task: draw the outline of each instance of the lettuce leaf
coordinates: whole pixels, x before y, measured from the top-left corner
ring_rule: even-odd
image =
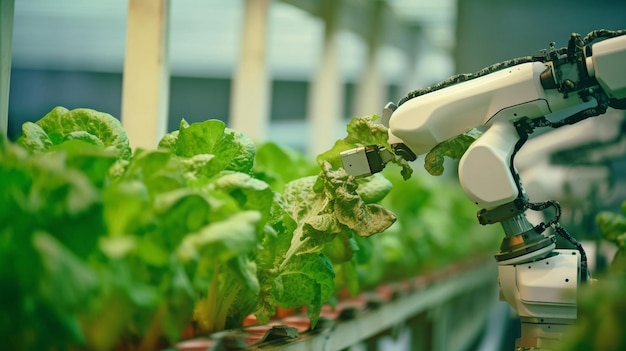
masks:
[[[189,158],[200,154],[209,154],[214,156],[211,160],[207,160],[205,174],[213,175],[222,170],[230,170],[245,173],[251,173],[255,156],[256,146],[252,140],[241,133],[226,127],[221,120],[209,120],[189,125],[186,121],[182,119],[179,130],[166,134],[159,143],[159,147],[167,149],[176,155]]]
[[[460,159],[469,147],[482,133],[476,129],[472,129],[467,132],[440,143],[430,150],[425,157],[424,168],[432,175],[438,176],[443,174],[444,170],[444,156],[446,156],[456,160]]]
[[[362,199],[365,203],[377,203],[384,199],[392,190],[392,183],[381,173],[376,173],[371,176],[359,178],[357,179],[358,187],[356,190],[357,193]]]
[[[359,236],[369,236],[382,232],[391,226],[396,221],[396,216],[391,212],[385,208],[377,204],[366,203],[358,193],[358,184],[355,179],[347,174],[344,169],[332,170],[329,163],[323,164],[323,177],[319,177],[324,181],[324,190],[327,197],[332,198],[332,206],[334,215],[336,219],[340,224],[349,228]]]
[[[11,144],[0,136],[0,176],[9,191],[0,192],[0,221],[10,224],[0,229],[0,275],[1,297],[18,305],[11,318],[21,315],[31,296],[46,300],[35,307],[49,310],[26,311],[30,325],[17,325],[10,330],[43,332],[43,323],[30,323],[40,313],[57,318],[51,323],[62,348],[67,345],[98,349],[115,349],[122,335],[150,342],[164,336],[172,342],[180,337],[180,326],[193,319],[206,333],[240,326],[244,317],[252,312],[265,322],[278,307],[306,307],[313,326],[317,322],[322,306],[335,291],[335,263],[344,267],[341,279],[351,284],[355,292],[356,272],[351,261],[359,247],[354,238],[384,232],[395,220],[395,215],[376,204],[389,193],[389,182],[381,175],[357,181],[328,162],[308,162],[302,155],[267,142],[257,150],[253,141],[216,120],[187,124],[183,119],[179,130],[166,134],[156,150],[137,149],[132,155],[118,121],[111,116],[86,109],[68,110],[58,107],[37,122],[24,124],[19,144]],[[62,275],[86,277],[84,290],[69,287],[56,311],[49,289],[38,290],[39,281],[63,281]],[[371,128],[369,120],[353,120],[346,143],[356,143],[355,135],[364,135],[372,143],[386,142],[386,131],[378,126]],[[85,310],[78,308],[74,317],[73,309],[84,302]]]
[[[319,168],[317,164],[308,159],[302,154],[293,150],[272,142],[265,142],[257,147],[253,169],[254,177],[264,181],[270,185],[272,189],[278,192],[282,192],[286,183],[299,178],[315,175],[319,172]]]
[[[274,263],[263,265],[270,268],[261,280],[262,301],[256,313],[258,320],[263,323],[273,313],[274,303],[284,307],[295,307],[303,304],[307,305],[310,320],[313,327],[317,323],[321,306],[331,295],[335,288],[333,263],[323,253],[325,249],[344,253],[334,256],[338,263],[344,263],[352,258],[354,244],[351,239],[352,235],[369,236],[386,230],[395,220],[395,215],[376,204],[366,204],[357,192],[358,182],[342,169],[333,169],[330,163],[324,161],[320,175],[299,178],[286,184],[281,203],[285,212],[295,223],[295,228],[288,234],[279,235],[273,243],[283,249],[274,251],[275,256],[268,255],[261,258]],[[354,277],[346,280],[354,282]]]
[[[596,215],[596,222],[598,225],[601,236],[606,240],[613,243],[617,246],[618,250],[611,264],[611,269],[616,272],[620,272],[626,275],[626,201],[621,204],[621,213],[608,211],[602,211]]]
[[[210,224],[200,229],[196,232],[186,235],[177,249],[177,254],[180,259],[184,261],[195,259],[216,259],[222,262],[225,262],[241,254],[249,252],[256,247],[257,242],[256,237],[256,225],[260,219],[259,213],[255,211],[244,211],[235,214],[226,220]]]
[[[35,123],[28,122],[22,125],[22,134],[17,142],[32,151],[43,151],[48,149],[53,145],[58,145],[68,140],[81,140],[91,145],[102,146],[107,150],[114,152],[120,159],[129,159],[131,155],[131,150],[127,136],[120,122],[114,117],[106,113],[84,108],[69,110],[63,107],[56,107]]]
[[[343,139],[338,140],[331,149],[317,156],[317,161],[320,165],[325,162],[329,162],[334,169],[342,167],[340,153],[354,148],[371,145],[381,145],[386,149],[391,151],[391,147],[388,141],[388,132],[386,127],[376,122],[380,117],[376,115],[371,116],[357,117],[353,117],[348,124],[346,128],[347,136]],[[401,173],[404,179],[408,179],[411,177],[413,170],[404,158],[397,156],[390,161],[401,167]]]
[[[334,291],[334,282],[335,274],[332,263],[326,256],[321,254],[310,253],[299,255],[293,258],[281,271],[281,274],[275,279],[275,301],[282,307],[286,308],[299,307],[303,305],[307,305],[307,313],[312,326],[314,327],[318,322],[322,306],[328,299]]]

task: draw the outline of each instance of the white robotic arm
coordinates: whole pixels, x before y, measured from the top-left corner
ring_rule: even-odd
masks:
[[[605,113],[607,108],[626,109],[626,31],[593,31],[583,39],[576,34],[572,34],[567,48],[557,50],[552,46],[550,51],[536,56],[512,60],[492,66],[474,74],[455,76],[435,86],[411,92],[396,105],[389,103],[383,111],[383,123],[388,127],[389,141],[394,153],[410,161],[427,152],[440,143],[476,127],[487,129],[466,151],[459,163],[459,180],[466,195],[482,209],[477,213],[480,224],[501,223],[505,237],[495,258],[498,263],[501,295],[518,313],[522,320],[522,336],[518,341],[518,347],[541,348],[558,338],[576,320],[576,291],[579,283],[588,280],[585,250],[558,223],[560,207],[557,202],[529,203],[514,164],[514,157],[535,128],[549,126],[555,128]],[[364,147],[342,153],[344,168],[355,176],[367,175],[381,170],[390,157],[388,151],[378,147]],[[553,206],[557,213],[552,221],[535,226],[526,219],[526,210],[541,210]],[[544,232],[549,227],[576,246],[574,250],[557,249],[555,236]]]
[[[626,35],[602,41],[591,46],[591,55],[585,55],[571,62],[560,63],[556,61],[522,63],[473,79],[409,99],[394,110],[389,121],[390,144],[404,143],[417,155],[425,153],[439,143],[475,127],[486,126],[490,129],[470,148],[461,161],[459,175],[461,184],[468,197],[482,208],[490,209],[513,201],[520,194],[510,170],[510,156],[519,137],[513,122],[523,117],[533,119],[564,111],[576,112],[592,103],[598,104],[598,94],[606,94],[602,98],[620,100],[626,98],[626,74],[619,74],[625,70],[626,60]],[[563,83],[556,83],[555,79],[564,75],[573,76],[576,81],[566,77],[572,86],[568,92]]]

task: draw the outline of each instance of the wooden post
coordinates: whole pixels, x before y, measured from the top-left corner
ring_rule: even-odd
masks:
[[[419,80],[417,67],[420,59],[422,59],[420,54],[426,45],[423,31],[420,26],[416,25],[412,26],[408,26],[407,31],[410,35],[411,40],[407,42],[406,47],[404,51],[407,59],[406,74],[402,77],[404,78],[400,83],[401,85],[400,98],[404,96],[411,91],[421,88],[420,84],[428,84],[428,82],[420,82]]]
[[[371,4],[369,11],[370,24],[370,31],[366,39],[367,49],[368,48],[365,69],[360,82],[358,82],[355,99],[354,112],[355,116],[365,116],[375,114],[381,115],[383,108],[387,101],[387,89],[385,81],[382,76],[379,64],[379,49],[381,45],[381,39],[384,38],[384,24],[381,23],[384,19],[382,8],[380,7],[385,4],[381,1],[376,1]]]
[[[340,14],[342,1],[327,0],[319,2],[322,7],[321,14],[325,24],[324,39],[321,59],[318,71],[312,80],[309,90],[307,121],[310,130],[309,141],[307,150],[310,155],[315,156],[331,148],[337,139],[335,132],[340,122],[343,121],[344,93],[342,77],[340,76],[337,45]]]
[[[167,119],[169,91],[168,36],[169,0],[128,0],[128,7],[126,49],[123,79],[122,108],[121,121],[127,133],[133,149],[140,148],[153,149],[167,130]]]
[[[14,7],[14,0],[0,0],[0,133],[6,135],[8,128],[8,112],[9,94],[11,65],[12,37],[13,29]]]
[[[233,78],[231,93],[229,126],[234,129],[255,140],[263,140],[266,135],[269,122],[269,103],[271,95],[270,81],[267,76],[266,59],[266,32],[269,4],[269,0],[246,0],[241,50],[239,62]]]

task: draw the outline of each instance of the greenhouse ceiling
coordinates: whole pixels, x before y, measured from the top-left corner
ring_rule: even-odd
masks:
[[[27,68],[117,72],[122,72],[124,59],[127,1],[123,0],[20,0],[15,2],[13,50],[13,68]],[[172,75],[230,77],[238,58],[244,6],[243,0],[176,0],[170,2],[169,57]],[[323,38],[323,22],[306,8],[316,1],[297,0],[285,1],[276,0],[271,3],[269,14],[267,61],[273,76],[296,79],[307,79],[318,64]],[[408,37],[416,42],[425,40],[445,56],[454,44],[454,27],[456,4],[454,0],[437,1],[415,0],[388,0],[384,3],[391,11],[394,25],[421,29],[420,38]],[[346,24],[339,35],[341,73],[348,79],[360,75],[367,50],[365,42],[359,32]],[[404,49],[385,41],[380,49],[382,70],[389,80],[400,79],[407,60]],[[346,16],[363,28],[371,24],[359,22],[359,17],[350,15],[352,11],[371,5],[371,0],[343,0],[348,7]]]

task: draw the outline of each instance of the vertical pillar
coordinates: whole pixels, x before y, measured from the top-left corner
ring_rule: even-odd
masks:
[[[13,29],[14,7],[14,0],[0,0],[0,134],[6,135],[8,128],[8,113],[9,93],[11,66],[12,37]]]
[[[387,99],[387,88],[379,67],[379,50],[384,28],[383,19],[381,6],[384,6],[384,2],[377,0],[370,5],[370,32],[366,41],[367,47],[367,53],[365,69],[361,80],[357,86],[355,100],[355,104],[353,109],[356,116],[363,116],[375,114],[380,115]]]
[[[126,48],[123,77],[122,106],[121,120],[130,140],[132,149],[141,148],[153,149],[167,130],[167,118],[169,91],[168,35],[169,29],[169,0],[128,0],[128,7]]]
[[[418,89],[424,86],[424,84],[428,84],[428,82],[423,82],[419,80],[418,73],[418,60],[421,60],[420,53],[424,48],[425,45],[424,40],[424,34],[421,28],[417,25],[408,27],[409,36],[409,40],[405,49],[404,52],[407,58],[406,74],[405,74],[401,82],[401,92],[400,90],[401,97],[405,96],[408,92]]]
[[[337,139],[335,131],[339,123],[343,120],[344,92],[342,79],[339,73],[338,51],[337,47],[339,22],[342,0],[325,0],[318,2],[322,8],[321,14],[325,25],[321,62],[317,72],[313,78],[310,85],[307,112],[307,122],[310,131],[308,153],[315,156],[331,148]]]
[[[261,140],[265,138],[269,122],[269,103],[271,95],[271,89],[267,75],[266,60],[266,45],[269,0],[245,0],[245,7],[241,51],[238,65],[233,78],[231,93],[229,126],[234,129],[255,140]]]

